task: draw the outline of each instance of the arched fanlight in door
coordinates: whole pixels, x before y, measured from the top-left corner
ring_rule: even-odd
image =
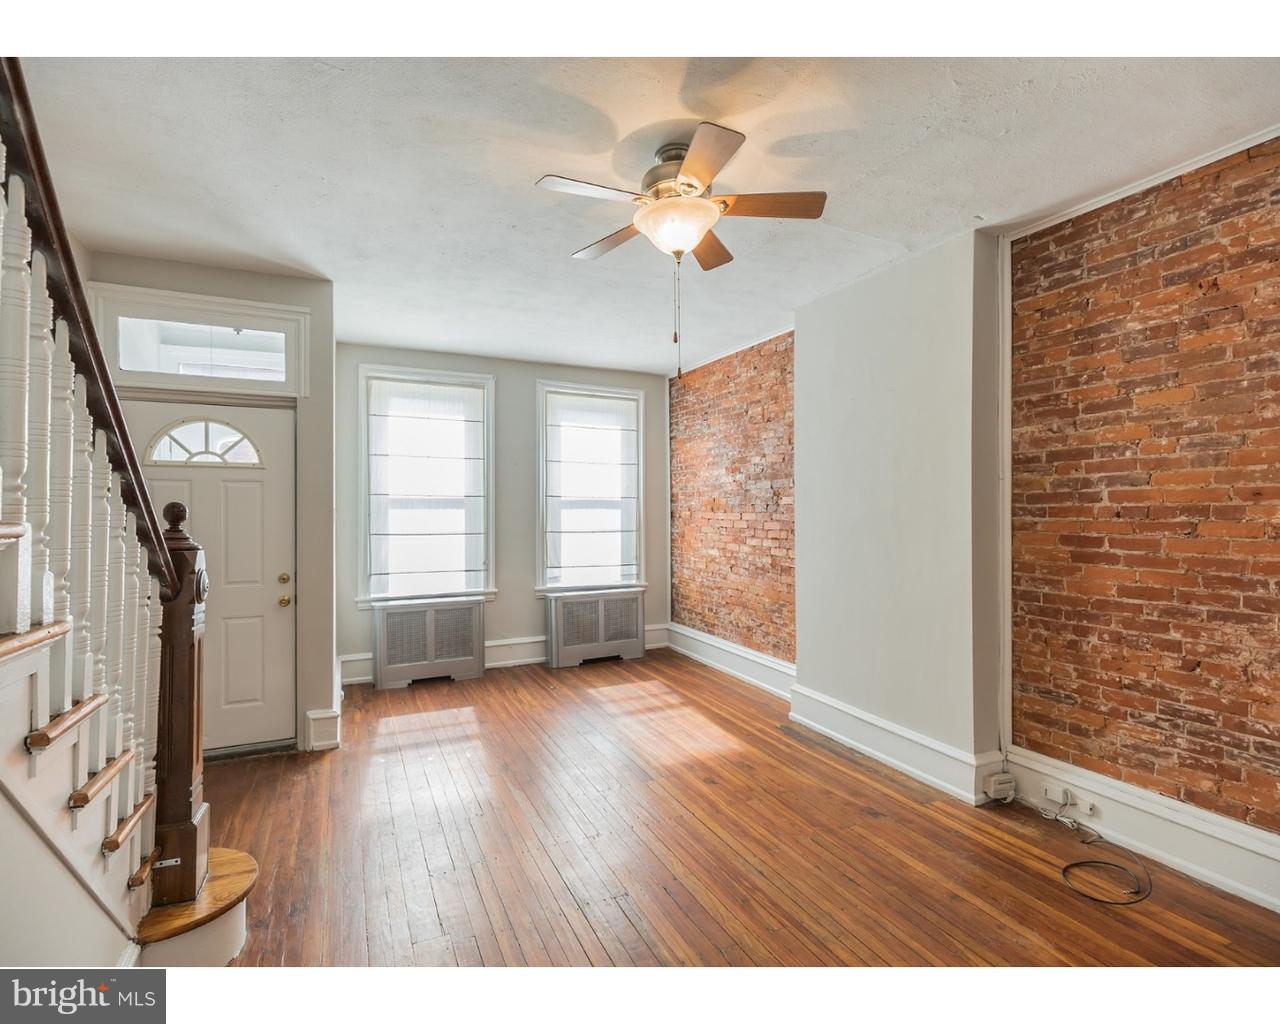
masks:
[[[224,422],[207,419],[189,419],[170,424],[153,439],[147,450],[146,462],[151,465],[190,465],[233,466],[237,468],[262,468],[262,463],[258,449],[242,431]]]

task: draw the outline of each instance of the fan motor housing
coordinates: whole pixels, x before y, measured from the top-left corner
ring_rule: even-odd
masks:
[[[673,195],[691,195],[698,194],[681,188],[677,180],[678,174],[688,149],[685,143],[669,143],[659,148],[655,154],[655,164],[645,173],[641,183],[641,190],[655,199],[663,198]]]

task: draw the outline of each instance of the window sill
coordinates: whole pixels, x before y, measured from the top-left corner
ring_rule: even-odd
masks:
[[[422,600],[473,597],[483,595],[486,602],[491,602],[495,599],[498,592],[496,588],[491,589],[412,595],[396,595],[376,596],[364,595],[356,597],[354,603],[359,610],[371,610],[375,602],[387,600]]]
[[[646,591],[648,582],[641,580],[627,583],[589,585],[566,585],[540,586],[534,588],[535,594],[539,599],[552,595],[571,593],[604,593],[616,591]]]

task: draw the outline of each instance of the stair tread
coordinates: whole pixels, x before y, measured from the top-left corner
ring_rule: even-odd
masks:
[[[127,817],[121,820],[114,831],[103,841],[101,848],[104,854],[114,853],[120,849],[139,825],[148,810],[154,805],[156,797],[154,792],[149,794],[136,804]]]
[[[0,659],[42,646],[68,633],[72,622],[65,620],[60,622],[38,625],[24,632],[6,634],[0,637]]]
[[[68,805],[74,809],[83,809],[111,783],[135,758],[134,750],[130,749],[122,752],[119,756],[108,761],[102,769],[92,775],[83,786],[73,792],[68,799]]]
[[[209,849],[209,870],[207,878],[198,896],[192,901],[153,908],[141,921],[138,930],[137,941],[145,945],[165,940],[195,929],[224,914],[245,899],[256,883],[258,875],[257,861],[247,852],[228,848],[214,847]]]
[[[143,860],[140,865],[127,881],[127,887],[132,890],[142,887],[148,879],[161,852],[160,847],[155,847]]]

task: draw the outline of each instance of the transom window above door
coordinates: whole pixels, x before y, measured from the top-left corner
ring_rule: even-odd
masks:
[[[189,392],[306,397],[308,390],[307,358],[310,312],[307,307],[158,290],[98,282],[89,284],[96,329],[118,386],[126,388],[177,390]]]
[[[257,448],[241,431],[227,423],[209,419],[182,420],[169,426],[153,440],[147,451],[146,462],[151,465],[182,465],[201,464],[247,468],[261,468],[263,464]]]
[[[282,382],[286,380],[285,333],[232,327],[121,316],[118,323],[119,366],[122,370],[187,376]]]

